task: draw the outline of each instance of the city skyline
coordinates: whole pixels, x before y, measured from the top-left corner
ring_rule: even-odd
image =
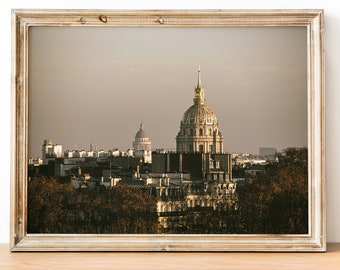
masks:
[[[232,152],[258,153],[259,147],[275,147],[280,149],[292,146],[300,147],[307,146],[307,33],[304,27],[256,28],[121,28],[32,27],[29,37],[29,157],[41,156],[41,146],[44,139],[51,139],[55,143],[63,145],[63,149],[88,149],[91,143],[105,150],[117,148],[123,151],[131,148],[134,137],[142,121],[152,143],[152,148],[175,149],[175,140],[183,114],[191,106],[195,87],[197,83],[197,68],[201,66],[202,84],[205,89],[206,103],[216,114],[224,140],[224,148]]]

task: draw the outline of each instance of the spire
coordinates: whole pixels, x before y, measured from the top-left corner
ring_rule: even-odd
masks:
[[[143,130],[143,123],[141,121],[140,126],[140,130]]]
[[[198,68],[198,83],[195,89],[194,97],[193,102],[194,100],[194,104],[199,105],[203,105],[205,101],[204,93],[204,89],[201,83],[201,78],[200,69],[200,65]]]
[[[201,86],[201,81],[200,68],[200,64],[198,67],[198,84],[197,85],[198,87]]]

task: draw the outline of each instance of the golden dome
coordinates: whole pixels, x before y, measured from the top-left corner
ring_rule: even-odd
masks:
[[[217,119],[215,114],[207,105],[203,104],[193,104],[184,114],[182,120],[182,124],[186,125],[191,124],[217,124]]]
[[[201,83],[200,68],[198,71],[198,83],[195,89],[194,94],[194,99],[193,97],[194,104],[185,112],[183,117],[182,120],[182,124],[186,125],[189,124],[217,124],[217,119],[215,113],[205,104],[204,89]]]

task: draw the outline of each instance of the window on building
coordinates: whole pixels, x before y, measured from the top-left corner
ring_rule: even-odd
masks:
[[[203,130],[204,129],[200,128],[199,133],[200,136],[203,136]]]
[[[202,152],[200,153],[204,152],[204,146],[203,145],[199,145],[199,152]]]
[[[220,161],[217,160],[216,163],[216,167],[217,169],[220,168]]]
[[[209,153],[212,153],[213,151],[213,145],[209,145]]]
[[[211,165],[209,166],[211,170],[212,169],[214,168],[214,161],[212,160],[211,159],[209,164]]]

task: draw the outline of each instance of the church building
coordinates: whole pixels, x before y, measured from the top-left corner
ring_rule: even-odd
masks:
[[[167,186],[161,186],[157,187],[160,193],[162,188],[166,190],[157,200],[159,216],[159,221],[164,232],[175,230],[176,232],[177,227],[186,226],[185,221],[182,225],[177,222],[185,216],[186,211],[194,211],[196,216],[207,208],[215,210],[237,209],[236,185],[232,180],[232,156],[228,153],[224,153],[223,148],[223,136],[219,129],[216,114],[205,103],[205,96],[204,89],[201,82],[200,68],[198,71],[198,82],[194,92],[193,105],[186,110],[180,123],[180,129],[176,137],[176,152],[170,152],[164,153],[156,151],[152,153],[152,173],[161,175],[169,178]],[[170,177],[177,174],[185,176],[179,181]],[[180,194],[181,199],[172,198],[170,194]],[[197,223],[196,228],[204,227],[204,225]],[[180,187],[179,191],[176,190]]]
[[[152,161],[152,155],[151,142],[146,132],[143,128],[143,124],[141,122],[140,127],[138,131],[135,136],[135,139],[133,143],[134,155],[136,157],[141,157],[145,163],[151,163]]]
[[[176,138],[176,148],[177,152],[192,153],[205,153],[218,154],[223,153],[223,137],[219,129],[216,115],[205,103],[205,96],[204,89],[201,82],[200,68],[198,71],[198,82],[194,92],[193,104],[184,114],[180,124],[180,130]]]

